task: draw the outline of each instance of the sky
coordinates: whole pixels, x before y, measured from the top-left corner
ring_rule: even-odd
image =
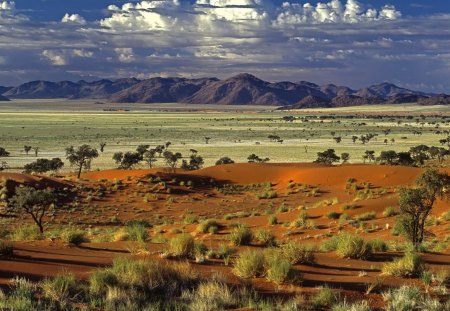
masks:
[[[0,0],[0,85],[12,86],[33,80],[94,80],[104,78],[114,79],[126,77],[149,78],[158,76],[207,77],[226,78],[245,71],[270,81],[309,81],[321,84],[331,83],[358,88],[381,82],[391,82],[403,87],[437,93],[450,93],[450,0],[326,0],[322,1],[278,0],[164,0],[139,1],[123,0],[24,0],[6,1]]]

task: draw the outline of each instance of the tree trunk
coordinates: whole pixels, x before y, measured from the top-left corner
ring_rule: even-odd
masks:
[[[80,164],[78,173],[77,178],[80,179],[81,174],[83,165],[81,165]]]

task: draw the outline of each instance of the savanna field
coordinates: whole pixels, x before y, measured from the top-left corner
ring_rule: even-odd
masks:
[[[0,310],[375,310],[449,310],[450,245],[449,170],[450,115],[446,108],[409,106],[408,113],[401,112],[396,105],[297,111],[282,111],[270,108],[233,106],[217,110],[210,106],[142,105],[117,106],[87,102],[54,101],[43,103],[19,100],[15,108],[9,106],[0,111],[0,146],[8,153],[1,157],[0,210]],[[77,178],[80,146],[85,144],[98,152]],[[65,166],[39,171],[35,166],[24,174],[25,166],[38,160],[60,158]],[[160,152],[150,152],[159,146],[164,146]]]

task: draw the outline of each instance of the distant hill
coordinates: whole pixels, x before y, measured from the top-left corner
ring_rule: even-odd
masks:
[[[450,104],[450,96],[444,94],[434,95],[402,88],[390,83],[381,83],[357,90],[332,84],[320,85],[305,81],[293,82],[267,82],[247,73],[243,73],[227,79],[221,80],[214,78],[191,79],[183,78],[154,78],[143,80],[134,79],[102,80],[92,82],[80,81],[76,82],[64,81],[59,82],[37,81],[29,82],[13,88],[0,88],[0,94],[10,99],[20,98],[24,99],[67,98],[73,99],[88,98],[105,98],[114,103],[170,103],[240,105],[258,105],[281,106],[285,109],[294,109],[324,107],[337,107],[380,104],[397,104],[415,102],[423,105],[444,104]]]
[[[11,101],[9,99],[1,95],[0,96],[0,101]]]
[[[59,82],[39,81],[34,81],[26,83],[10,89],[3,93],[4,96],[14,99],[39,99],[62,98],[69,98],[73,99],[86,98],[105,98],[110,96],[110,95],[132,86],[140,82],[140,80],[132,78],[130,79],[120,79],[115,81],[107,80],[101,80],[93,82],[79,81],[80,82],[63,81]]]

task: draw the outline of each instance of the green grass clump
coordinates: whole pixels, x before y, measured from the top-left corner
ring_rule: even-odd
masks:
[[[371,240],[370,240],[367,242],[371,251],[378,252],[384,252],[388,250],[388,246],[386,242],[383,240],[379,238]]]
[[[444,220],[445,221],[450,221],[450,211],[447,211],[443,213],[442,214],[440,218]]]
[[[69,244],[78,246],[79,245],[83,243],[85,243],[89,241],[86,236],[84,231],[75,229],[73,228],[69,228],[63,231],[61,236],[64,241]]]
[[[319,288],[318,292],[313,295],[311,299],[311,302],[314,307],[318,309],[318,308],[329,307],[333,304],[337,302],[338,298],[337,294],[329,287],[328,286],[324,286]]]
[[[363,213],[364,214],[355,215],[355,219],[359,221],[364,221],[371,220],[376,218],[376,212],[372,211],[371,212]]]
[[[313,245],[305,245],[291,241],[287,243],[280,246],[280,249],[284,257],[288,259],[292,264],[313,264],[315,261],[315,254],[314,256],[315,246]]]
[[[225,310],[236,307],[238,302],[238,298],[230,287],[226,283],[215,280],[210,281],[206,282],[201,282],[194,292],[188,295],[191,301],[189,305],[189,310],[207,311],[212,310]]]
[[[0,240],[0,257],[12,257],[14,254],[14,248],[11,242],[3,241]]]
[[[276,249],[267,249],[264,254],[264,264],[265,272],[267,280],[271,281],[277,284],[281,284],[287,282],[291,277],[293,273],[292,264],[289,259],[283,256],[283,253]]]
[[[201,233],[216,233],[219,229],[220,225],[219,224],[216,220],[210,219],[206,220],[205,220],[198,225],[196,230]]]
[[[391,206],[387,207],[383,212],[383,216],[386,217],[390,217],[398,215],[399,213],[398,209],[395,208]]]
[[[327,218],[332,219],[339,219],[339,218],[341,214],[337,212],[332,211],[330,212],[329,212],[326,214]]]
[[[170,255],[177,257],[192,258],[195,256],[195,245],[194,238],[189,234],[181,234],[172,238],[169,242],[169,251]]]
[[[270,191],[265,191],[256,195],[258,199],[270,199],[277,198],[278,196],[277,192],[272,190],[268,190]]]
[[[276,216],[275,215],[271,215],[268,219],[268,224],[271,225],[276,225],[278,222],[278,220]]]
[[[74,298],[80,291],[78,283],[73,274],[64,274],[51,278],[47,278],[43,280],[42,284],[42,288],[44,296],[58,303],[58,304],[63,310],[69,304],[70,300]]]
[[[43,237],[36,225],[22,225],[18,227],[11,233],[11,239],[15,241],[26,241],[41,240]]]
[[[419,309],[420,302],[422,299],[422,294],[420,289],[414,286],[404,285],[397,289],[390,289],[382,294],[383,299],[386,303],[386,310],[404,311],[419,310],[431,310],[429,309]],[[445,310],[443,309],[435,309],[438,310]]]
[[[257,229],[254,235],[254,240],[261,244],[265,246],[275,246],[276,244],[275,236],[269,231],[264,229]]]
[[[249,278],[263,276],[264,272],[264,266],[265,260],[263,252],[258,250],[246,250],[241,252],[235,262],[233,270],[233,273],[238,276],[244,278]]]
[[[232,231],[229,235],[229,239],[232,244],[236,246],[245,245],[249,245],[253,239],[253,233],[248,227],[241,225],[240,225]]]
[[[370,252],[370,248],[367,242],[362,238],[356,235],[348,233],[340,233],[336,238],[336,243],[335,248],[337,255],[343,258],[360,259],[365,259]]]
[[[392,276],[401,277],[416,277],[422,274],[424,267],[423,262],[421,258],[417,253],[413,252],[408,252],[402,257],[394,259],[394,261],[386,263],[382,266],[382,270],[383,274]]]
[[[95,272],[90,276],[89,281],[89,290],[90,294],[96,297],[106,295],[108,287],[116,286],[119,282],[116,275],[112,271],[108,270],[99,270]]]
[[[354,303],[348,303],[344,300],[343,302],[340,302],[331,306],[331,311],[371,311],[372,309],[369,304],[366,300]]]
[[[148,228],[148,224],[146,222],[136,221],[132,221],[127,223],[125,228],[125,232],[127,236],[127,240],[132,241],[144,242],[148,240],[149,236],[147,228]]]

